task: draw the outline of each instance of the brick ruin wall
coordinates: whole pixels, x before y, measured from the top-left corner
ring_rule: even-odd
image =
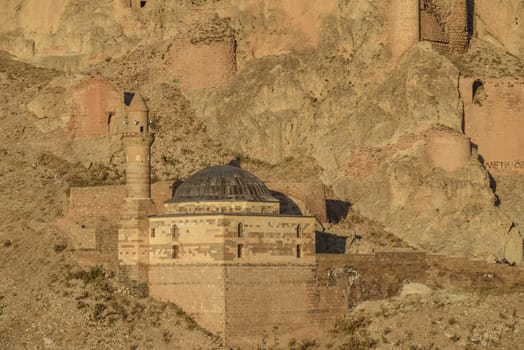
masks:
[[[92,77],[83,81],[76,86],[72,97],[73,111],[73,116],[70,121],[69,132],[72,138],[83,137],[91,137],[110,136],[119,132],[124,117],[123,104],[123,91],[117,87],[114,83],[98,77]]]
[[[472,16],[472,9],[468,4],[469,0],[451,0],[447,1],[439,0],[391,0],[388,13],[389,33],[389,41],[393,57],[398,58],[418,41],[426,41],[431,43],[434,49],[443,52],[466,53],[469,43],[469,31],[473,29],[468,27],[468,14]]]
[[[520,174],[524,173],[524,120],[521,115],[524,108],[524,78],[489,78],[485,79],[469,78],[461,78],[459,84],[460,93],[464,104],[464,130],[466,135],[471,138],[471,142],[478,148],[478,152],[482,159],[487,170],[498,175]]]
[[[431,42],[433,47],[437,50],[443,52],[463,53],[467,50],[469,38],[468,35],[468,9],[466,0],[455,0],[450,3],[437,0],[419,0],[419,20],[420,40]]]
[[[319,300],[319,312],[318,317],[321,327],[329,327],[333,321],[362,301],[385,298],[398,294],[403,284],[407,282],[418,282],[437,288],[483,288],[524,286],[524,268],[469,260],[462,257],[452,257],[436,255],[427,255],[422,252],[378,252],[374,254],[358,254],[354,255],[332,254],[317,254],[317,277]]]

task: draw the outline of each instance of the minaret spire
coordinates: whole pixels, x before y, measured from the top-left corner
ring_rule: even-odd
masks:
[[[122,134],[122,142],[125,155],[126,187],[126,195],[121,212],[121,223],[118,238],[118,250],[119,270],[126,279],[133,286],[139,286],[147,281],[147,274],[146,267],[147,254],[144,254],[149,242],[148,225],[148,215],[155,214],[155,207],[151,197],[151,164],[150,160],[151,150],[155,135],[149,131],[149,111],[143,99],[138,92],[135,92],[127,109],[127,119],[126,128]]]

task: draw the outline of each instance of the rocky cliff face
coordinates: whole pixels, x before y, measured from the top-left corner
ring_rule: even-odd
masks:
[[[9,1],[1,15],[0,48],[27,62],[55,68],[52,78],[25,98],[3,94],[11,112],[26,116],[18,120],[26,129],[23,142],[46,149],[58,156],[89,167],[105,165],[117,182],[122,163],[118,123],[124,112],[118,109],[118,97],[122,90],[134,90],[138,84],[150,108],[157,137],[153,150],[154,178],[169,179],[184,177],[202,166],[226,162],[235,156],[277,179],[322,180],[335,196],[415,246],[437,252],[481,258],[506,257],[514,261],[521,261],[520,212],[508,209],[520,204],[519,197],[507,195],[520,181],[500,181],[505,194],[496,198],[493,184],[463,132],[463,109],[458,87],[459,75],[483,72],[492,76],[522,74],[522,48],[519,1],[500,1],[496,17],[491,17],[493,2],[476,1],[475,23],[480,44],[472,48],[476,55],[444,56],[434,51],[429,44],[404,42],[405,34],[418,31],[403,20],[411,9],[401,1],[212,1],[147,1],[145,7],[131,8],[129,1]],[[9,67],[0,77],[7,87],[13,78]],[[496,46],[482,46],[482,40],[492,41]],[[505,54],[497,45],[513,55]]]

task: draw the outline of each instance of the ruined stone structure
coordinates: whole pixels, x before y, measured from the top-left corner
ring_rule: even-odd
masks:
[[[112,83],[100,77],[90,77],[77,85],[73,94],[73,115],[69,122],[69,126],[70,133],[72,138],[85,137],[111,136],[120,133],[124,114],[121,101],[122,91]]]
[[[523,156],[524,144],[522,132],[524,125],[522,118],[522,112],[524,105],[524,79],[511,77],[503,78],[493,78],[470,77],[461,79],[459,86],[464,105],[464,131],[478,150],[487,170],[498,175],[524,173],[524,161]]]
[[[180,82],[183,88],[191,90],[193,89],[222,87],[227,84],[236,70],[235,43],[234,37],[223,41],[193,44],[186,41],[179,41],[175,42],[168,54],[169,67],[173,75],[170,83],[175,82]]]
[[[463,53],[467,50],[468,42],[468,9],[466,0],[456,0],[449,2],[434,0],[420,0],[419,16],[420,20],[419,26],[420,34],[420,40],[431,42],[434,48],[440,51],[458,53]]]
[[[390,39],[391,49],[394,57],[400,56],[410,47],[418,41],[426,41],[431,43],[433,48],[441,52],[463,53],[467,51],[472,24],[467,21],[472,9],[467,0],[454,0],[450,1],[432,0],[392,0],[390,7]]]

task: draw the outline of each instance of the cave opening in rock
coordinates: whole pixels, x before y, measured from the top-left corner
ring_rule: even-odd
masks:
[[[472,100],[476,99],[475,98],[475,96],[479,88],[483,87],[483,81],[478,79],[474,81],[472,85]]]

